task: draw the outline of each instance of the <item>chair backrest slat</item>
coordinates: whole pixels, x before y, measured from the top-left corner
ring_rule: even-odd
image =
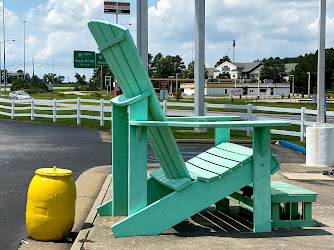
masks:
[[[90,21],[88,25],[99,47],[103,49],[102,53],[116,78],[125,96],[129,98],[139,95],[150,90],[151,95],[148,99],[148,119],[156,121],[165,121],[166,119],[164,115],[158,99],[148,75],[140,57],[137,49],[133,42],[130,32],[125,28],[116,24],[112,24],[106,21]],[[169,127],[148,127],[148,140],[160,163],[167,177],[172,178],[177,178],[190,177],[184,162],[171,130]],[[123,40],[122,36],[126,37]]]

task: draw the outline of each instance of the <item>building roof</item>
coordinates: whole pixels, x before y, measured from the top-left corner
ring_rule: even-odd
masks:
[[[208,72],[208,76],[209,78],[213,77],[213,76],[215,69],[216,68],[206,68]]]
[[[235,65],[239,68],[242,68],[242,72],[244,73],[248,73],[252,71],[262,65],[264,64],[261,62],[251,62],[249,63],[232,63]]]
[[[262,65],[264,64],[262,62],[258,62],[242,63],[238,63],[226,62],[228,61],[224,62],[216,67],[216,69],[220,67],[221,67],[222,64],[229,63],[235,65],[238,69],[242,70],[242,73],[249,73],[253,70],[257,68]]]
[[[289,63],[285,64],[285,69],[286,67],[285,72],[287,74],[289,74],[292,70],[296,70],[295,69],[298,64],[299,63]]]
[[[264,63],[260,62],[241,63],[235,63],[224,61],[226,62],[224,62],[216,67],[214,71],[215,72],[220,71],[219,68],[224,64],[228,63],[236,66],[237,68],[237,70],[241,70],[243,74],[257,74],[257,71],[260,71],[262,68]],[[286,75],[290,74],[292,70],[296,70],[295,69],[298,64],[299,63],[289,63],[285,64],[285,73]]]

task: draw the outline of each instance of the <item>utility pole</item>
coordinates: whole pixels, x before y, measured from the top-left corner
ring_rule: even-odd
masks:
[[[193,52],[194,50],[194,38],[192,38],[192,61],[191,62],[195,61],[194,60]]]
[[[5,13],[4,15],[5,11],[5,1],[3,0],[3,35],[4,51],[4,91],[6,94],[6,79],[7,81],[6,76],[7,74],[6,73],[5,58]]]
[[[32,61],[33,71],[33,78],[34,76],[34,59],[32,57]]]
[[[53,57],[53,73],[52,77],[53,81],[53,86],[54,84],[54,54]]]
[[[103,71],[103,66],[99,66],[101,67],[100,70],[101,71],[100,74],[100,92],[102,95],[103,87],[103,74],[102,69]]]
[[[317,83],[317,122],[320,123],[324,123],[324,100],[325,78],[325,38],[326,16],[326,0],[318,0],[320,1],[319,16],[319,27],[318,48],[318,62]]]
[[[1,98],[2,84],[2,77],[1,62],[1,41],[0,44],[0,98]]]
[[[295,80],[294,75],[290,75],[288,76],[293,77],[292,88],[292,92],[294,98],[295,91],[295,87],[294,86]]]
[[[147,71],[148,69],[148,0],[137,0],[137,48],[144,64],[144,65]]]
[[[24,81],[26,77],[26,75],[25,71],[26,73],[25,68],[25,20],[23,21],[24,27]]]
[[[195,58],[194,67],[195,89],[195,106],[194,110],[195,112],[195,116],[204,116],[204,84],[205,78],[204,74],[205,60],[205,0],[195,0]]]
[[[176,73],[176,93],[177,95],[178,87],[178,77],[179,73]]]
[[[308,98],[310,98],[310,72],[307,72],[308,76]]]

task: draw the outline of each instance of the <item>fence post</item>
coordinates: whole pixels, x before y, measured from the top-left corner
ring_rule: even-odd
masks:
[[[77,125],[81,125],[81,100],[79,96],[77,99]]]
[[[167,117],[167,100],[163,100],[163,111],[165,116]]]
[[[104,99],[101,99],[100,102],[100,126],[104,126]]]
[[[11,101],[11,119],[14,119],[15,113],[15,103],[13,98]]]
[[[306,112],[305,114],[306,107],[302,107],[301,110],[301,117],[300,132],[300,140],[301,142],[305,142],[304,136],[305,132],[305,126],[306,116]]]
[[[252,106],[253,106],[250,102],[247,106],[247,121],[251,121],[252,119]],[[247,129],[247,136],[250,137],[252,136],[252,129],[253,128],[249,127]]]
[[[53,122],[56,122],[57,120],[57,116],[56,118],[57,114],[57,100],[55,99],[53,99]]]
[[[207,104],[208,103],[204,102],[204,116],[207,116],[208,111]]]
[[[32,98],[31,101],[31,120],[35,120],[34,115],[34,98]]]

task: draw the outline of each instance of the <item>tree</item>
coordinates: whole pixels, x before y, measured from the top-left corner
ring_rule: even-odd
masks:
[[[225,62],[225,61],[230,62],[232,61],[230,60],[229,56],[226,55],[218,61],[215,65],[215,67],[216,67]]]
[[[100,90],[101,82],[101,67],[96,67],[94,70],[94,72],[90,80],[89,79],[87,90]],[[105,88],[104,79],[105,81],[105,76],[112,76],[113,79],[114,77],[109,67],[102,66],[102,84],[103,88]]]
[[[151,78],[153,75],[153,71],[152,67],[153,61],[153,55],[149,53],[148,54],[148,74]]]
[[[167,55],[166,57],[159,60],[156,64],[155,72],[154,77],[161,78],[166,78],[169,76],[175,76],[177,72],[178,73],[182,73],[185,68],[184,63],[179,55],[173,56]]]
[[[160,60],[163,59],[163,56],[161,52],[160,52],[154,56],[154,57],[153,59],[153,55],[149,54],[149,58],[148,71],[150,77],[151,77],[155,76],[156,70],[157,65]],[[151,55],[151,59],[150,57]]]
[[[188,66],[186,70],[184,70],[183,74],[183,78],[187,78],[190,79],[194,78],[194,61],[192,61],[192,62],[188,64]],[[206,67],[203,69],[205,70],[204,75],[205,79],[209,78],[208,77],[208,71]]]
[[[29,89],[29,82],[28,80],[20,79],[15,79],[13,83],[12,82],[11,91],[13,91],[22,90]]]
[[[271,58],[263,60],[264,65],[260,72],[260,78],[261,80],[268,79],[272,79],[277,83],[282,82],[284,78],[285,69],[285,65],[283,61],[279,58],[278,57],[274,59],[271,56]]]
[[[39,77],[36,75],[34,75],[30,80],[29,93],[38,93],[47,92],[48,90],[48,89],[47,85],[43,82],[39,81]]]
[[[187,78],[190,79],[194,78],[194,61],[190,62],[192,63],[189,63],[187,68],[183,73],[183,78]]]
[[[62,82],[57,76],[56,78],[56,74],[50,73],[46,74],[44,74],[43,77],[45,83],[48,84],[48,83],[61,84]]]
[[[224,72],[220,73],[217,77],[217,78],[222,79],[230,79],[230,75],[229,72]]]
[[[76,72],[75,75],[76,80],[77,78],[76,84],[79,85],[84,85],[88,83],[85,81],[86,76],[85,78],[85,75],[82,75],[82,76]]]

